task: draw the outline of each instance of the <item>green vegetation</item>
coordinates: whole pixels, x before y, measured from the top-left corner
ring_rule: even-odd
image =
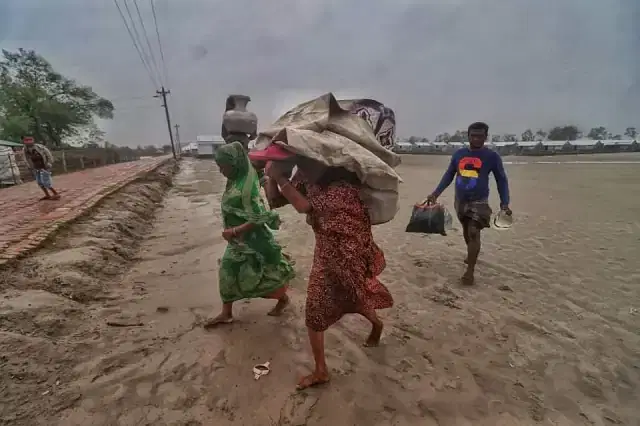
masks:
[[[68,138],[82,134],[87,136],[87,144],[100,144],[104,135],[95,124],[95,118],[112,119],[114,108],[112,102],[96,94],[91,87],[81,85],[57,72],[47,60],[32,50],[20,49],[16,52],[2,51],[0,62],[0,139],[20,141],[23,135],[33,135],[38,142],[54,148],[61,148]]]

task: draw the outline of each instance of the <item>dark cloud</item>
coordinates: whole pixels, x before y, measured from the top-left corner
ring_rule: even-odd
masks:
[[[184,139],[200,134],[217,133],[227,93],[247,93],[253,98],[251,105],[264,125],[293,104],[331,90],[339,95],[375,97],[396,109],[400,135],[429,135],[465,127],[470,121],[485,120],[497,131],[521,132],[526,127],[547,127],[568,122],[583,126],[604,125],[621,132],[628,125],[640,126],[640,41],[638,28],[640,4],[637,0],[601,2],[578,0],[496,0],[489,2],[473,0],[340,0],[231,0],[156,0],[169,73],[172,112]],[[61,70],[94,87],[105,96],[124,100],[116,102],[116,120],[107,124],[112,142],[125,144],[164,143],[167,131],[151,85],[111,0],[3,0],[0,5],[0,42],[3,48],[36,48]],[[138,0],[147,20],[147,29],[152,28],[148,0]],[[128,97],[150,96],[148,101],[126,101]]]

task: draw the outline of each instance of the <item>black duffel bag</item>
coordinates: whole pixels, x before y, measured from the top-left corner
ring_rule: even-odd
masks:
[[[409,223],[406,228],[406,232],[414,233],[435,234],[446,236],[446,232],[447,222],[450,221],[449,214],[441,204],[421,204],[414,206],[412,214]]]

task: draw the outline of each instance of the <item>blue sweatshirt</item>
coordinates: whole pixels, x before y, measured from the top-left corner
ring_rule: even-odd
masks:
[[[455,179],[455,197],[461,201],[475,201],[488,199],[489,193],[489,174],[493,173],[499,193],[501,205],[508,205],[510,201],[508,181],[501,158],[499,154],[487,148],[472,150],[466,147],[460,149],[453,154],[449,165],[433,195],[439,196],[451,183]]]

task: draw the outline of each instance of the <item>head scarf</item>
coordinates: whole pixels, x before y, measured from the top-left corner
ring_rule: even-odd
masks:
[[[219,166],[224,165],[232,167],[232,171],[228,179],[228,183],[236,180],[245,178],[249,171],[250,166],[248,156],[241,143],[237,142],[232,142],[234,143],[227,144],[220,147],[215,151],[215,161]]]
[[[222,210],[224,226],[229,227],[231,222],[237,222],[238,217],[243,222],[249,222],[258,225],[266,225],[275,230],[279,227],[279,217],[276,212],[267,210],[261,197],[258,176],[256,171],[250,163],[247,153],[240,142],[235,142],[221,146],[215,151],[215,160],[217,164],[230,166],[232,170],[227,180],[226,188],[222,198]]]

